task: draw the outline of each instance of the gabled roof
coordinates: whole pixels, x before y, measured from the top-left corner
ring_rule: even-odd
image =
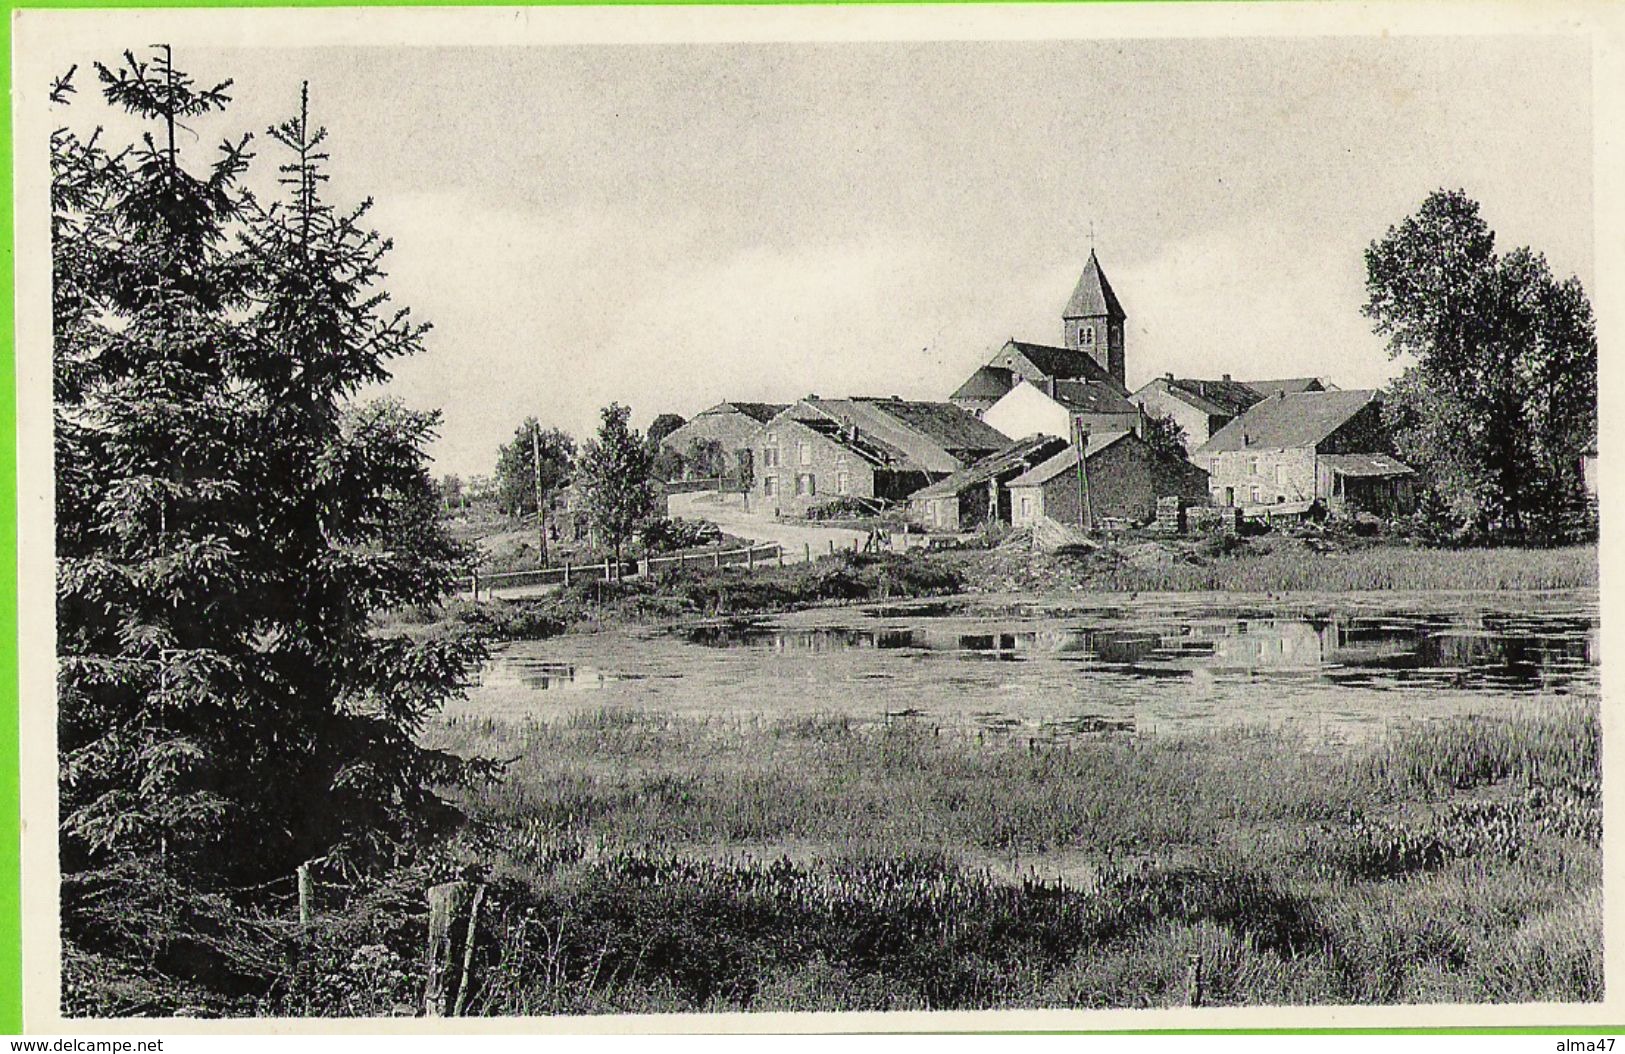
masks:
[[[827,418],[793,418],[796,422],[878,467],[897,468],[915,468],[905,452],[870,434],[844,427],[841,422]]]
[[[1013,353],[1019,353],[1044,375],[1061,379],[1080,378],[1099,381],[1110,385],[1126,397],[1129,391],[1085,351],[1013,340],[1002,346],[994,359]]]
[[[1069,444],[1064,448],[1006,485],[1011,487],[1043,485],[1066,471],[1075,470],[1078,458],[1075,446]],[[1085,449],[1085,460],[1090,459],[1133,433],[1128,431],[1115,431],[1090,435]]]
[[[1172,395],[1208,415],[1233,417],[1259,401],[1263,396],[1248,383],[1226,380],[1214,380],[1163,377],[1154,380],[1141,389],[1160,384]]]
[[[1348,477],[1390,477],[1416,474],[1412,468],[1397,459],[1383,453],[1358,453],[1350,454],[1321,455],[1320,460],[1338,474]]]
[[[1138,414],[1138,407],[1111,387],[1099,382],[1074,380],[1055,380],[1053,397],[1056,401],[1074,412],[1097,413]],[[1044,386],[1038,385],[1040,391],[1050,394]]]
[[[1194,456],[1247,449],[1286,449],[1314,447],[1348,421],[1367,405],[1380,399],[1380,393],[1369,390],[1340,390],[1327,392],[1310,392],[1266,397],[1224,426],[1196,451]]]
[[[996,400],[1008,392],[1014,385],[1013,372],[1007,368],[984,365],[980,368],[950,396],[950,400],[978,400],[989,399]]]
[[[950,402],[909,401],[896,398],[858,397],[850,402],[866,404],[901,421],[944,449],[950,452],[968,451],[986,453],[996,451],[1009,444],[1010,438],[962,408]]]
[[[761,423],[765,423],[786,409],[786,404],[775,404],[726,400],[701,412],[695,417],[711,414],[720,414],[736,412],[751,418]]]
[[[1063,320],[1094,316],[1107,316],[1116,321],[1123,321],[1127,316],[1099,265],[1095,252],[1091,249],[1090,255],[1073,293],[1063,313]]]
[[[1026,470],[1050,457],[1066,445],[1065,440],[1043,435],[1033,435],[1017,441],[998,451],[912,494],[910,498],[924,498],[952,496],[1001,476]]]
[[[1328,383],[1317,377],[1303,377],[1283,379],[1240,382],[1263,396],[1273,396],[1278,390],[1288,394],[1296,394],[1312,391],[1336,390],[1336,386]]]
[[[719,403],[704,413],[711,413],[716,410],[726,414],[726,408],[735,409],[746,416],[766,424],[779,414],[785,413],[785,407],[789,403],[739,403],[739,401],[728,401],[728,403]]]

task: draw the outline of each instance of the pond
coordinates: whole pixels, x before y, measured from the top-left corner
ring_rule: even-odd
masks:
[[[1337,595],[1272,598],[1195,595],[1047,602],[992,596],[816,610],[755,619],[705,621],[664,628],[628,627],[509,645],[495,653],[474,690],[449,713],[550,721],[582,710],[627,709],[694,716],[763,717],[841,715],[860,721],[913,721],[939,728],[1052,739],[1239,724],[1294,725],[1314,734],[1351,739],[1380,730],[1396,719],[1508,711],[1559,695],[1598,695],[1600,649],[1596,593],[1582,591],[1538,594]]]

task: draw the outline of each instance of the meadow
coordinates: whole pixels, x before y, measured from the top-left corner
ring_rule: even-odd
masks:
[[[1601,991],[1600,733],[1594,704],[1553,698],[1510,718],[1405,724],[1359,747],[1309,741],[1287,729],[1228,729],[1193,735],[1107,735],[1046,744],[945,734],[906,722],[681,720],[654,715],[586,714],[556,724],[471,721],[441,724],[436,744],[512,758],[505,780],[469,793],[463,803],[485,832],[477,852],[509,899],[489,968],[483,1008],[492,1013],[774,1009],[791,1010],[1181,1005],[1193,998],[1192,956],[1200,959],[1195,997],[1206,1004],[1600,999]]]
[[[587,712],[554,723],[443,719],[428,731],[432,745],[506,759],[504,778],[457,794],[471,821],[445,852],[406,860],[378,881],[321,888],[311,926],[298,925],[289,892],[196,896],[155,873],[134,884],[89,878],[64,887],[63,913],[99,941],[64,951],[64,1011],[71,1013],[365,1015],[415,1014],[422,1004],[427,885],[459,877],[487,883],[470,1014],[964,1009],[976,1008],[1598,1000],[1602,993],[1600,731],[1596,701],[1552,697],[1510,716],[1404,723],[1357,745],[1307,739],[1288,728],[1233,728],[1193,734],[1092,734],[1058,742],[951,734],[905,721],[682,719],[654,714]]]

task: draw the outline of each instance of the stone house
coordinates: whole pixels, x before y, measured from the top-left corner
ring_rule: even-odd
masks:
[[[1029,527],[1046,518],[1064,525],[1092,529],[1106,518],[1140,524],[1154,519],[1158,498],[1178,496],[1202,499],[1208,494],[1207,472],[1176,456],[1159,454],[1134,432],[1090,433],[1085,442],[1084,471],[1080,474],[1077,447],[1071,444],[1007,484],[1012,504],[1012,524]]]
[[[1311,391],[1290,395],[1278,389],[1218,431],[1192,455],[1192,461],[1208,470],[1212,504],[1246,509],[1269,505],[1319,502],[1336,511],[1346,508],[1385,513],[1406,510],[1412,499],[1414,472],[1389,454],[1390,442],[1381,420],[1381,398],[1378,392],[1366,390]]]
[[[1227,373],[1218,381],[1175,377],[1170,373],[1149,382],[1134,392],[1130,399],[1149,415],[1161,418],[1172,418],[1184,431],[1187,454],[1202,445],[1216,432],[1263,397],[1249,384],[1232,380]]]
[[[911,518],[930,529],[951,532],[965,531],[992,522],[1011,523],[1011,499],[1007,483],[1067,447],[1066,440],[1051,436],[1033,435],[1013,443],[1003,449],[912,494],[909,499]]]
[[[756,471],[750,494],[751,506],[781,514],[798,514],[842,496],[900,501],[928,483],[956,471],[1008,445],[1010,439],[949,403],[914,402],[893,398],[822,399],[812,395],[786,409],[760,428],[750,444]]]
[[[764,424],[785,409],[786,405],[741,401],[724,401],[701,412],[662,439],[662,448],[684,456],[697,443],[714,440],[722,447],[730,467],[730,474],[741,481],[751,476],[751,440]]]

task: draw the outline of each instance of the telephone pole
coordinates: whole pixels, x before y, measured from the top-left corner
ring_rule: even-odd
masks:
[[[1077,452],[1076,477],[1079,527],[1086,532],[1092,529],[1091,497],[1088,486],[1086,461],[1089,432],[1082,415],[1072,415],[1071,428],[1073,443]]]

